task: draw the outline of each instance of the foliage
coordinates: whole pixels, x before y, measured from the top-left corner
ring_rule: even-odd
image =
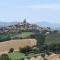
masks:
[[[0,60],[11,60],[7,54],[3,54],[0,56]]]
[[[13,53],[14,52],[14,48],[10,48],[9,53]]]
[[[22,53],[26,53],[25,54],[33,50],[32,49],[32,48],[28,46],[27,46],[23,48],[21,48],[18,50]]]
[[[60,43],[60,33],[56,33],[54,32],[53,34],[53,32],[45,38],[45,40],[44,44],[48,44],[48,45],[56,43],[54,44],[59,43]]]
[[[8,53],[8,55],[11,59],[12,60],[19,60],[23,58],[25,58],[25,54],[24,53],[20,53],[16,51],[13,53]]]
[[[45,57],[45,54],[41,54],[42,57]]]

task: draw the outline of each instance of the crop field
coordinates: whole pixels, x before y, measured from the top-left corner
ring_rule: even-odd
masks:
[[[6,52],[7,51],[8,52],[10,48],[14,48],[15,50],[19,50],[19,48],[27,46],[31,46],[31,47],[35,45],[36,45],[37,42],[36,39],[20,39],[18,40],[12,40],[4,42],[0,42],[0,54],[2,52]]]

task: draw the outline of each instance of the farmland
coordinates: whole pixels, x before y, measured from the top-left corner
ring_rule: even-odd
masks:
[[[0,34],[0,42],[11,40],[13,39],[14,41],[16,39],[27,38],[34,33],[32,32],[26,32],[28,31],[24,32],[17,32],[17,31],[14,33],[6,33]]]
[[[19,48],[27,46],[31,46],[31,47],[35,45],[36,45],[37,42],[36,39],[20,39],[18,40],[12,40],[4,42],[0,42],[0,54],[2,52],[6,52],[7,51],[8,52],[10,48],[14,48],[16,50],[14,51],[18,51],[19,49]]]
[[[43,48],[44,50],[43,51],[42,50],[37,50],[39,53],[36,54],[36,50],[35,53],[29,53],[26,57],[25,53],[19,52],[18,51],[20,47],[31,46],[32,47],[32,46],[36,46],[38,44],[39,45],[39,49],[42,42],[45,45],[57,44],[60,43],[60,33],[55,33],[53,32],[45,36],[45,34],[43,32],[39,32],[39,31],[20,31],[21,32],[11,33],[9,34],[9,33],[7,34],[6,33],[1,35],[0,35],[0,37],[5,36],[4,38],[7,36],[8,36],[8,38],[11,38],[11,39],[3,42],[0,42],[0,53],[2,53],[3,51],[7,51],[9,58],[11,58],[11,60],[17,60],[18,59],[18,60],[22,58],[28,58],[29,57],[31,58],[31,57],[36,57],[36,56],[39,56],[39,58],[36,58],[37,59],[39,60],[41,56],[41,53],[47,53],[48,50],[46,50]],[[8,53],[8,52],[10,48],[14,48],[14,52],[13,53]],[[56,49],[54,50],[52,49],[52,52],[56,52]],[[33,39],[31,38],[31,34],[35,39]],[[55,48],[56,48],[55,45],[52,45]],[[59,48],[60,46],[58,47],[58,44],[57,47]],[[49,48],[48,46],[47,48]],[[52,48],[52,47],[49,47]],[[50,50],[49,50],[50,53]],[[59,51],[57,50],[57,51]],[[38,41],[38,42],[37,42]],[[35,59],[35,58],[34,59]]]

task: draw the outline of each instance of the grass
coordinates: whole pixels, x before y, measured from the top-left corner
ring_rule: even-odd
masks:
[[[30,36],[30,35],[34,33],[32,32],[21,32],[17,33],[8,33],[0,34],[0,40],[2,40],[3,38],[3,40],[7,39],[8,35],[11,39],[18,39],[22,37],[22,38],[26,38]]]
[[[32,32],[24,32],[16,34],[15,33],[12,37],[11,35],[11,38],[16,38],[14,37],[20,38],[18,37],[26,38],[30,36],[30,35],[34,33]]]
[[[26,58],[30,57],[39,56],[41,55],[41,53],[37,54],[31,53],[27,55],[29,56],[25,56],[25,54],[23,53],[15,52],[13,53],[9,53],[8,55],[11,59],[12,60],[17,60],[22,58]]]
[[[22,36],[23,38],[26,37],[30,36],[30,35],[34,33],[32,32],[22,32]]]
[[[17,60],[25,57],[25,54],[23,53],[15,52],[13,53],[9,53],[8,55],[11,59],[12,60]]]

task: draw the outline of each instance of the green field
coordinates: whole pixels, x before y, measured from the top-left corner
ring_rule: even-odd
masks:
[[[25,54],[24,53],[15,52],[13,53],[9,53],[8,55],[10,59],[11,57],[11,60],[17,60],[25,57]]]
[[[55,43],[53,44],[60,43],[60,34],[58,33],[53,33],[49,35],[48,35],[45,40],[45,44],[52,44]]]
[[[34,33],[32,32],[24,32],[16,34],[15,33],[12,37],[11,35],[11,38],[15,38],[15,37],[19,38],[20,37],[24,38],[28,37],[32,34]]]
[[[11,60],[18,60],[22,58],[26,58],[30,57],[39,56],[41,55],[41,53],[37,54],[31,53],[27,55],[29,56],[25,56],[25,54],[23,53],[16,52],[12,53],[9,53],[8,55],[10,59],[11,57]]]
[[[6,33],[0,34],[0,42],[3,41],[11,40],[16,39],[24,38],[28,38],[29,36],[33,34],[33,32],[29,32],[25,31],[27,32],[20,32],[10,33]]]

